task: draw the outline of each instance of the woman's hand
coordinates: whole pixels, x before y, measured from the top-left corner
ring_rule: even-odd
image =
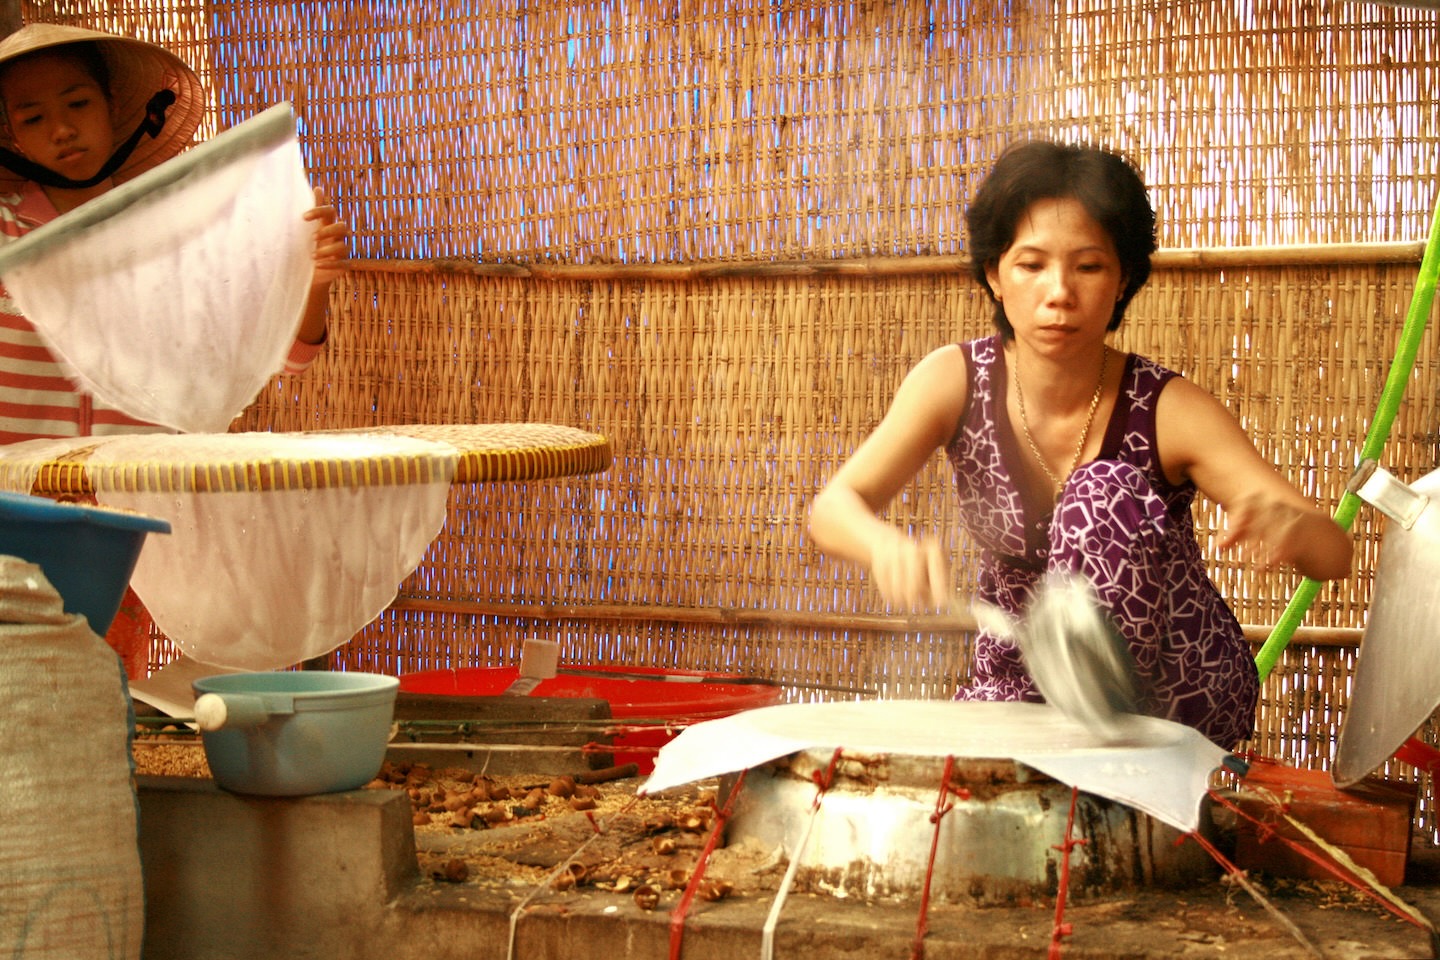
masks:
[[[816,545],[823,553],[864,567],[886,603],[896,610],[949,610],[953,597],[948,559],[940,543],[932,538],[913,539],[879,515],[954,433],[968,396],[968,370],[962,350],[954,344],[930,352],[905,378],[881,423],[831,478],[811,504],[808,529]]]
[[[939,542],[931,538],[914,539],[892,528],[894,536],[880,538],[870,555],[869,568],[873,583],[890,608],[899,611],[948,610],[953,597],[949,565],[945,552]]]
[[[1226,529],[1217,542],[1223,550],[1239,545],[1250,559],[1263,569],[1292,568],[1313,579],[1322,580],[1342,578],[1350,574],[1353,546],[1347,533],[1332,519],[1314,508],[1262,493],[1251,493],[1238,498],[1226,508]]]
[[[1348,532],[1279,474],[1273,464],[1262,458],[1235,418],[1214,397],[1186,380],[1176,378],[1167,383],[1157,403],[1157,431],[1165,474],[1174,484],[1189,479],[1210,499],[1223,507],[1227,516],[1226,529],[1216,543],[1223,549],[1240,546],[1248,557],[1265,569],[1289,567],[1314,580],[1342,579],[1351,573],[1355,548]]]

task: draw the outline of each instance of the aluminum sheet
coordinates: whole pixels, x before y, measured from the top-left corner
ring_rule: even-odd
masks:
[[[1408,490],[1430,501],[1409,515],[1397,513],[1387,521],[1376,569],[1369,613],[1355,669],[1354,683],[1337,746],[1332,776],[1340,787],[1350,786],[1380,768],[1440,706],[1440,584],[1440,511],[1434,502],[1440,495],[1440,473],[1438,469],[1409,485]],[[1386,502],[1362,487],[1360,496],[1373,504]]]

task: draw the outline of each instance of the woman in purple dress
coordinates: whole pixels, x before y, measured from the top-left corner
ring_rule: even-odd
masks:
[[[1105,150],[1033,141],[1006,150],[980,188],[967,214],[973,274],[993,299],[996,335],[934,350],[907,375],[882,422],[827,484],[812,505],[809,530],[822,551],[862,565],[891,607],[948,609],[953,596],[947,559],[938,540],[912,537],[879,515],[937,450],[944,451],[955,473],[962,525],[982,550],[976,597],[1020,617],[1036,584],[1047,571],[1083,574],[1115,629],[1130,647],[1145,712],[1190,725],[1227,750],[1250,735],[1258,692],[1257,669],[1240,627],[1209,578],[1195,537],[1190,507],[1197,490],[1221,505],[1227,517],[1221,548],[1239,547],[1266,567],[1285,566],[1314,579],[1344,578],[1351,571],[1353,548],[1348,534],[1265,462],[1230,413],[1211,395],[1155,362],[1111,349],[1105,340],[1148,277],[1155,244],[1154,215],[1139,174],[1124,158]],[[982,700],[1040,700],[1014,644],[982,631],[976,641],[974,681],[957,697]]]

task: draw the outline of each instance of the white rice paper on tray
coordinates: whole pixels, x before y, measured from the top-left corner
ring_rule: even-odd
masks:
[[[0,277],[18,307],[84,390],[135,418],[189,432],[222,432],[283,366],[295,337],[312,276],[315,224],[302,218],[314,204],[288,104],[279,104],[0,248]]]
[[[1157,718],[1130,716],[1124,719],[1133,732],[1123,743],[1108,745],[1049,705],[1028,703],[884,700],[873,701],[788,704],[751,710],[689,726],[659,751],[654,770],[641,791],[653,793],[695,781],[748,769],[804,750],[841,748],[859,753],[1016,760],[1079,790],[1132,806],[1184,832],[1196,830],[1211,776],[1228,754],[1192,728]]]
[[[231,670],[261,671],[280,669],[332,651],[349,640],[394,600],[401,582],[415,569],[443,525],[458,452],[451,444],[396,435],[247,433],[208,435],[137,435],[104,439],[88,457],[98,503],[169,520],[172,533],[148,537],[130,583],[164,633],[191,659]],[[379,457],[429,458],[435,461],[434,480],[422,483],[389,483],[225,492],[138,492],[116,489],[110,478],[125,470],[158,464],[183,470],[189,465],[250,464],[283,461],[367,460]]]

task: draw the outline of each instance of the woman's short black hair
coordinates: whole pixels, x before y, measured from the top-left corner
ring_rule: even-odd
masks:
[[[996,265],[1015,240],[1020,219],[1033,204],[1044,199],[1076,199],[1112,240],[1126,278],[1125,288],[1114,309],[1108,330],[1118,329],[1129,302],[1148,280],[1151,255],[1156,249],[1155,218],[1143,180],[1135,166],[1119,154],[1100,148],[1035,140],[1014,145],[1003,152],[976,193],[966,215],[972,273],[994,301],[993,321],[1004,339],[1013,339],[1014,330],[987,280],[986,269]]]

